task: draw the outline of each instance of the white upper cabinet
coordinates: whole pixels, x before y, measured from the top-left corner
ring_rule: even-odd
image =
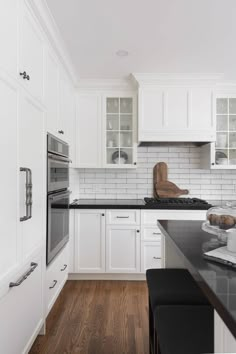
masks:
[[[222,169],[236,169],[236,85],[231,84],[228,88],[223,86],[219,89],[216,92],[214,103],[214,108],[216,124],[216,142],[206,145],[201,148],[201,164],[203,168]]]
[[[1,47],[0,64],[0,68],[16,76],[17,70],[17,56],[18,34],[18,0],[8,0],[0,2],[0,39]]]
[[[38,25],[36,21],[25,3],[22,0],[21,5],[21,14],[20,35],[19,74],[20,80],[31,95],[41,101],[43,100],[43,57],[44,45],[43,38]]]
[[[1,195],[2,200],[0,226],[1,224],[1,233],[0,238],[1,242],[0,253],[0,283],[4,276],[15,269],[19,260],[19,245],[20,241],[18,231],[17,233],[18,223],[18,193],[17,184],[18,180],[17,176],[19,175],[18,171],[17,150],[18,143],[17,134],[17,108],[18,94],[17,90],[11,82],[7,81],[0,76],[0,99],[1,103],[0,108],[0,115],[4,122],[0,132],[1,150],[2,148],[1,161],[2,171],[0,178],[2,188]]]
[[[27,96],[22,95],[20,101],[19,124],[19,158],[20,168],[23,168],[27,170],[21,170],[19,183],[20,187],[20,211],[22,238],[22,252],[23,258],[27,259],[37,248],[42,246],[46,234],[45,225],[45,216],[46,211],[45,204],[46,191],[45,182],[46,171],[45,148],[44,121],[44,114],[32,100]]]
[[[58,129],[59,107],[59,68],[58,63],[52,52],[48,48],[45,52],[45,69],[44,92],[45,97],[46,115],[46,122],[47,132],[48,132],[56,136],[58,132],[57,127]]]
[[[139,84],[138,124],[138,138],[139,142],[145,141],[158,142],[186,141],[193,142],[208,142],[215,141],[215,128],[214,105],[213,106],[215,83],[210,81],[206,82],[201,79],[187,80],[172,80],[170,75],[169,79],[155,79],[141,80]],[[139,75],[135,78],[139,81]]]
[[[77,97],[77,106],[76,129],[76,140],[77,144],[76,149],[76,167],[93,168],[102,167],[102,140],[102,132],[101,127],[102,123],[101,114],[101,95],[94,93],[79,93]]]

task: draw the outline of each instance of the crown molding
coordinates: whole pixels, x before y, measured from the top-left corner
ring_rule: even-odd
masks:
[[[123,91],[133,91],[137,89],[137,87],[134,83],[130,78],[124,78],[122,79],[80,79],[77,86],[78,89],[86,90],[103,91],[107,90],[112,91],[110,90]]]
[[[45,0],[25,0],[27,4],[32,10],[43,30],[45,34],[52,47],[56,53],[64,68],[71,80],[75,87],[78,85],[78,76],[75,69],[67,50],[58,27],[50,10]]]
[[[211,85],[216,83],[222,81],[224,77],[224,73],[133,73],[132,76],[135,81],[140,88],[140,86],[165,85],[176,85],[174,84],[183,85],[198,84]]]

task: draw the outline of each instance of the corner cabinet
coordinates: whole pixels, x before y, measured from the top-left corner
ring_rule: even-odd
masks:
[[[234,93],[217,93],[214,102],[214,106],[216,125],[216,142],[202,146],[201,151],[201,167],[205,168],[218,169],[236,169],[236,90],[236,86],[233,91]]]
[[[137,112],[136,107],[137,103],[136,96],[133,92],[115,92],[108,94],[102,92],[86,91],[79,91],[77,98],[77,108],[76,131],[77,140],[76,159],[76,168],[136,168],[137,145],[136,138],[136,120]]]

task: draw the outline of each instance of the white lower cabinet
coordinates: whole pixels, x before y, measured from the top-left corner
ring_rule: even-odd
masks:
[[[145,273],[147,269],[154,268],[162,268],[162,256],[161,239],[160,241],[150,242],[141,242],[141,273]]]
[[[69,257],[69,250],[68,243],[61,251],[48,266],[46,272],[46,304],[47,308],[46,310],[47,314],[48,314],[56,300],[66,281],[68,277]]]
[[[82,210],[75,213],[75,272],[86,273],[101,273],[105,272],[105,210]]]
[[[106,229],[106,272],[111,273],[135,273],[140,272],[140,230],[135,226],[131,226],[109,225]]]
[[[43,268],[41,255],[33,257],[31,261],[24,265],[14,279],[12,279],[12,282],[22,282],[18,286],[10,287],[8,292],[0,301],[0,311],[2,324],[0,334],[0,353],[5,354],[12,354],[27,353],[36,337],[43,323],[43,318],[44,314],[43,307],[43,297],[42,268]],[[21,277],[27,273],[28,274],[25,278]]]

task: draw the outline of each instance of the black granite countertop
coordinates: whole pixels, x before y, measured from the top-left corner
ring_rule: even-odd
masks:
[[[115,199],[78,199],[76,200],[70,204],[70,208],[73,209],[139,209],[144,208],[145,204],[144,200],[140,199],[129,200]]]
[[[202,222],[198,221],[160,221],[159,223],[162,231],[167,240],[181,257],[186,267],[190,272],[221,317],[236,339],[236,270],[224,265],[210,261],[205,260],[202,255],[203,253],[202,249],[206,247],[206,242],[209,242],[214,236],[207,233],[201,230],[201,226]]]

